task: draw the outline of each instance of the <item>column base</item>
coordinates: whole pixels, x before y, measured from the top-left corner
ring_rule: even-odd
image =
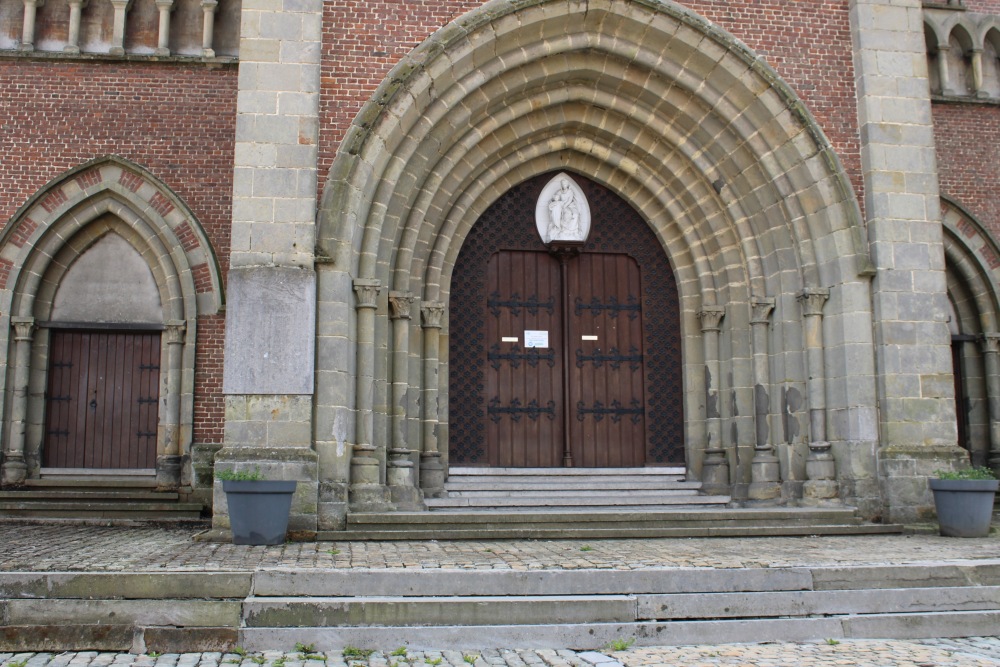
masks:
[[[162,455],[157,457],[156,462],[156,482],[158,491],[175,491],[180,487],[183,458],[177,455]]]
[[[420,475],[421,486],[425,498],[436,498],[443,497],[447,494],[444,489],[444,467],[440,459],[440,453],[436,452],[426,452],[421,454]]]
[[[0,469],[0,482],[4,488],[23,486],[27,478],[27,466],[22,458],[17,458],[8,456]]]
[[[421,490],[414,485],[414,465],[410,458],[411,451],[407,449],[391,449],[389,453],[389,461],[387,473],[387,480],[391,501],[397,511],[420,511],[426,509]]]
[[[725,455],[725,450],[719,449],[708,449],[702,465],[702,489],[704,493],[711,495],[728,495],[730,491],[730,476],[728,460]]]

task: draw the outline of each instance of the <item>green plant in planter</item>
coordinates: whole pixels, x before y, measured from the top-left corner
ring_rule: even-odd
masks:
[[[996,475],[990,468],[983,466],[977,466],[953,471],[941,470],[936,471],[938,479],[947,480],[990,480],[997,479]]]
[[[989,533],[995,495],[1000,486],[1000,482],[989,468],[981,466],[951,471],[937,471],[937,478],[932,478],[927,482],[933,494],[940,532],[941,536],[956,537],[986,537]]]

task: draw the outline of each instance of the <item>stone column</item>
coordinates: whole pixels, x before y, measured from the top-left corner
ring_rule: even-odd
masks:
[[[415,298],[409,292],[390,292],[389,301],[393,335],[391,416],[392,420],[392,447],[389,453],[387,480],[393,505],[400,511],[410,511],[424,509],[421,492],[416,485],[414,463],[411,457],[412,452],[407,443],[406,433],[409,354],[409,333],[411,321],[411,309]]]
[[[113,21],[112,44],[109,50],[109,54],[121,56],[125,54],[124,44],[127,12],[131,8],[132,0],[110,0],[114,10]]]
[[[775,305],[774,298],[756,298],[751,301],[752,315],[751,320],[754,387],[755,422],[755,450],[751,465],[751,482],[748,492],[749,500],[758,503],[766,503],[780,497],[781,493],[779,460],[774,454],[774,449],[770,439],[770,412],[769,333],[770,317]]]
[[[214,18],[218,5],[218,0],[202,0],[201,5],[203,12],[203,51],[202,56],[205,58],[215,58],[215,53],[213,48],[214,38]]]
[[[697,315],[701,321],[704,349],[706,405],[705,410],[708,440],[702,465],[702,479],[703,489],[707,494],[720,495],[728,494],[730,489],[729,464],[725,449],[722,442],[722,425],[719,389],[720,370],[719,349],[719,336],[725,312],[724,306],[707,306]]]
[[[45,0],[24,0],[24,9],[22,31],[22,38],[19,47],[20,51],[34,51],[35,28],[37,9],[43,7]]]
[[[931,515],[934,503],[925,481],[935,470],[953,467],[968,459],[964,450],[957,446],[956,416],[945,273],[945,265],[932,116],[930,105],[922,4],[920,0],[848,0],[856,74],[866,225],[875,272],[871,285],[880,443],[877,462],[883,508],[881,514],[886,522],[912,522]]]
[[[81,23],[82,11],[88,4],[90,0],[69,0],[69,11],[70,9],[67,43],[63,50],[66,54],[80,54],[79,41],[79,36]]]
[[[23,485],[27,477],[27,467],[24,454],[29,385],[31,351],[34,331],[34,317],[12,317],[11,321],[14,331],[15,348],[14,353],[14,379],[10,421],[10,434],[2,468],[2,483],[3,487]]]
[[[159,490],[175,490],[180,486],[182,463],[180,447],[180,424],[182,355],[186,329],[186,322],[182,320],[167,321],[164,334],[167,345],[165,394],[161,399],[164,404],[162,441],[162,451],[157,454],[156,471],[157,486]]]
[[[983,335],[982,348],[985,359],[985,375],[989,421],[989,450],[987,465],[996,473],[1000,474],[1000,333],[988,333]]]
[[[438,400],[440,331],[445,311],[444,303],[437,302],[426,302],[421,307],[423,335],[422,421],[423,425],[420,481],[425,497],[439,497],[444,494],[444,470],[438,445],[437,433],[439,414]]]
[[[355,388],[356,411],[355,438],[350,466],[349,504],[352,510],[358,512],[378,512],[390,509],[389,490],[381,482],[381,466],[376,447],[372,443],[374,394],[375,351],[374,347],[375,327],[375,314],[378,294],[381,288],[380,281],[373,279],[356,279],[353,285],[356,297],[357,327],[356,335],[357,365]]]
[[[155,0],[155,4],[158,10],[159,15],[158,32],[158,43],[154,53],[159,56],[166,56],[170,55],[169,43],[170,33],[170,15],[174,8],[174,0]]]
[[[937,47],[938,60],[937,58],[938,74],[942,95],[953,95],[955,91],[951,89],[949,66],[949,61],[950,45],[941,45]]]
[[[983,49],[979,48],[975,48],[970,51],[973,77],[973,93],[976,98],[989,98],[989,93],[983,89]]]
[[[804,502],[832,501],[839,500],[839,486],[836,480],[836,464],[831,452],[826,430],[826,375],[824,358],[823,325],[823,308],[829,297],[829,289],[806,289],[797,297],[803,309],[805,346],[808,376],[807,389],[810,431],[809,450],[806,462],[807,480],[803,487]]]

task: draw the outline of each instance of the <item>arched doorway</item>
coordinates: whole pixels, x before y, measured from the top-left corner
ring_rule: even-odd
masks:
[[[538,175],[508,190],[479,219],[462,246],[452,278],[450,312],[449,460],[451,464],[508,467],[628,467],[685,464],[679,296],[672,269],[656,237],[639,214],[614,192],[581,176],[574,177],[590,203],[593,220],[588,240],[577,255],[560,258],[549,252],[537,232],[534,214],[538,196],[554,174]]]

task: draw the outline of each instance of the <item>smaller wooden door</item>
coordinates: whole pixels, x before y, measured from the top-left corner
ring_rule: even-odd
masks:
[[[159,393],[160,332],[52,331],[50,336],[49,368],[46,404],[46,423],[43,462],[44,467],[71,468],[134,469],[155,467]]]

